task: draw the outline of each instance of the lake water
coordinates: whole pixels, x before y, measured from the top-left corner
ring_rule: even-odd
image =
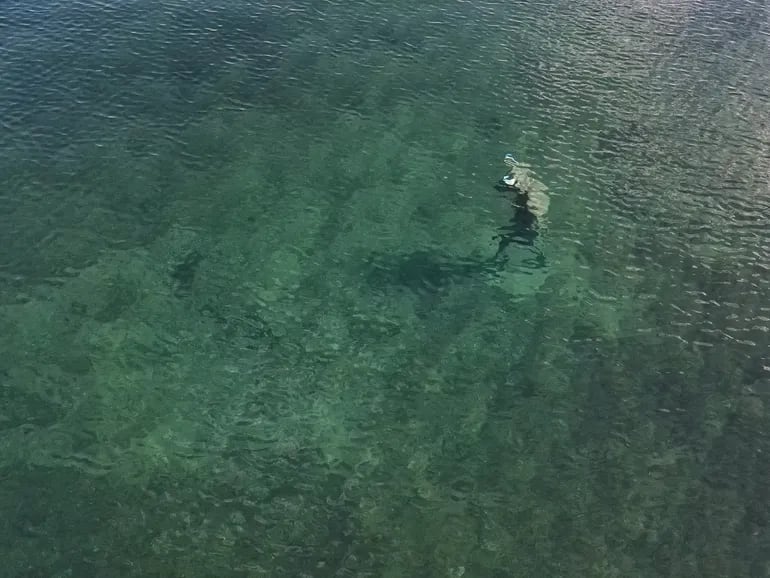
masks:
[[[0,577],[54,577],[659,577],[770,576],[770,8],[762,1],[434,1],[124,1],[3,0],[0,11]],[[511,193],[496,191],[506,152],[530,165],[551,196],[548,215],[523,230]]]

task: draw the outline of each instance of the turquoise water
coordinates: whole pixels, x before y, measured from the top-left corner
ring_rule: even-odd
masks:
[[[500,2],[148,2],[3,1],[0,10],[0,576],[310,577],[709,577],[770,575],[770,185],[770,17],[765,2]],[[535,233],[495,253],[516,214],[509,194],[495,191],[506,151],[529,163],[549,189],[551,209]]]

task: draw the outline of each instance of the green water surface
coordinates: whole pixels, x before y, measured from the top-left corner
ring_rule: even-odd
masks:
[[[19,577],[658,577],[770,576],[770,226],[770,20],[765,2],[428,1],[111,1],[11,0],[0,4],[0,576]],[[532,245],[513,242],[493,258],[515,214],[510,195],[494,190],[506,151],[531,164],[552,199]]]

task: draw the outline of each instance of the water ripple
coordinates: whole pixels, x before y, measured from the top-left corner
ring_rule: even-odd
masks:
[[[1,506],[12,515],[5,558],[23,574],[88,576],[109,567],[129,575],[422,575],[593,575],[750,575],[767,566],[761,532],[767,524],[766,467],[770,313],[770,19],[764,2],[645,0],[394,2],[296,0],[269,2],[6,0],[0,8],[0,341]],[[509,194],[494,189],[506,151],[531,164],[551,195],[551,210],[529,242],[497,249],[517,214]],[[138,545],[125,560],[115,539]]]

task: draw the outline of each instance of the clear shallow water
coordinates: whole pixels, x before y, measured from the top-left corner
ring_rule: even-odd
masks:
[[[16,3],[0,6],[0,344],[0,521],[3,573],[12,576],[767,576],[770,550],[768,295],[769,33],[767,8],[761,3],[420,3],[146,3]],[[503,265],[489,263],[513,210],[494,188],[507,150],[532,164],[552,193],[548,225],[533,248],[512,244]]]

